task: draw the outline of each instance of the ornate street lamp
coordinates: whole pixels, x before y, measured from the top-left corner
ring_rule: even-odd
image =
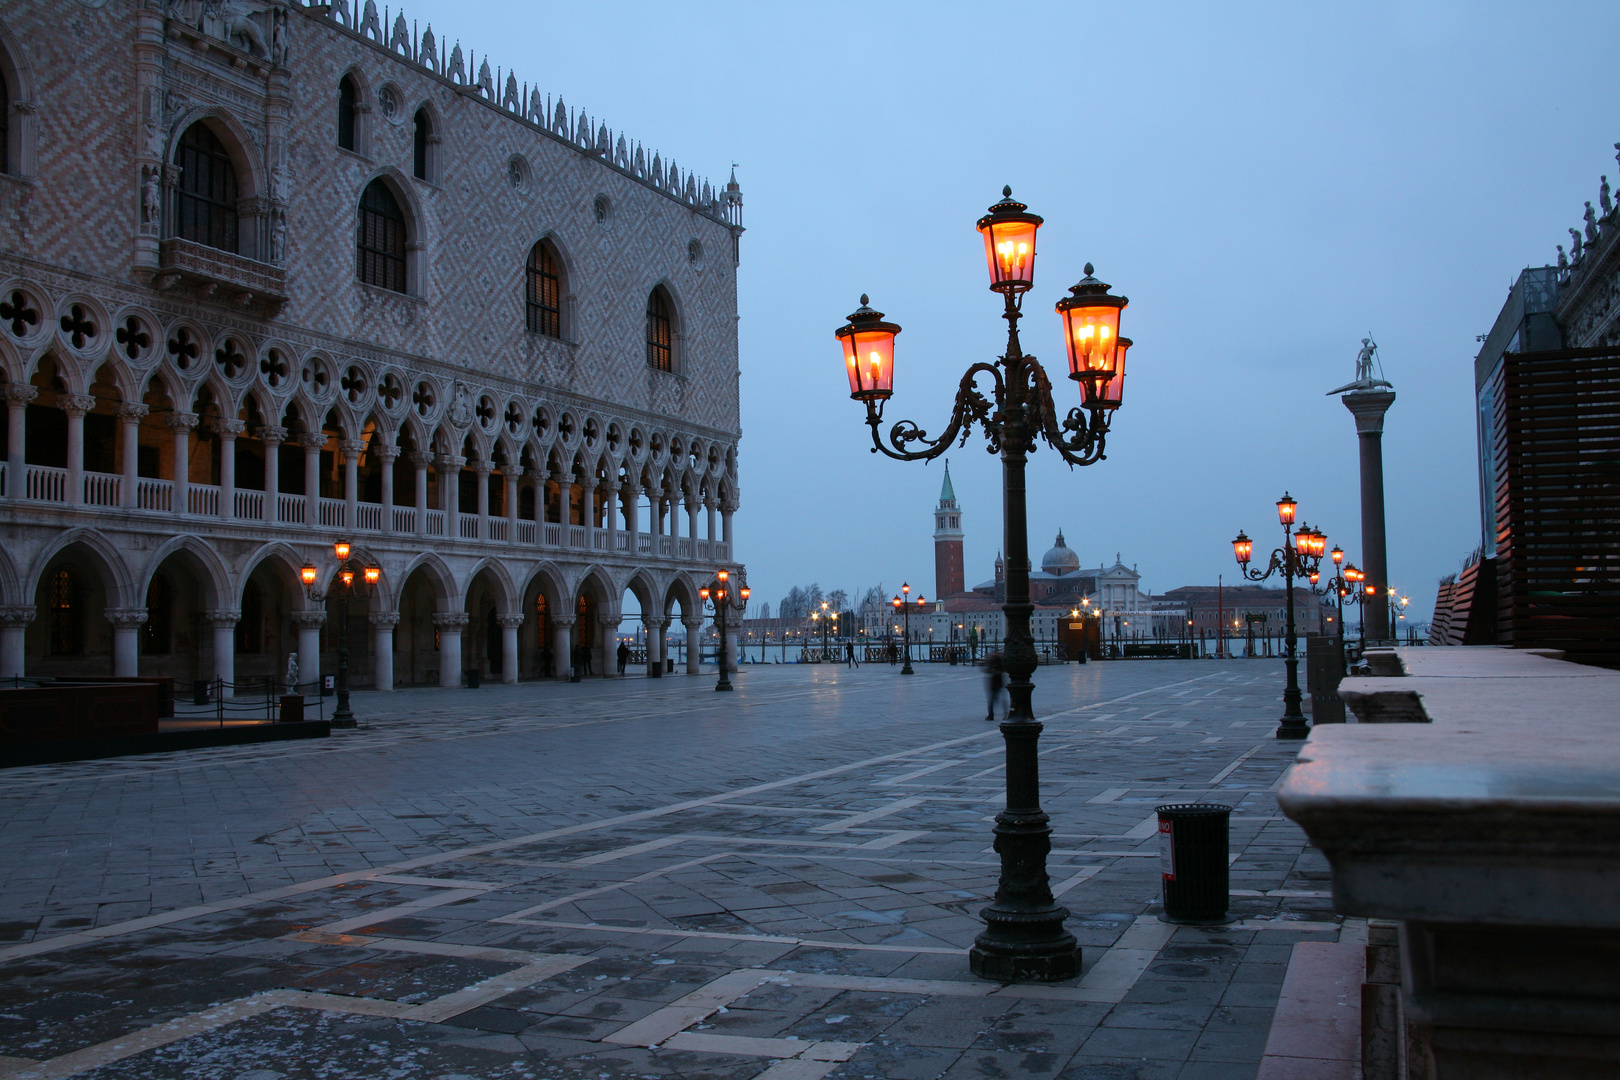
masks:
[[[1060,416],[1045,368],[1022,351],[1018,331],[1023,294],[1032,287],[1037,231],[1043,221],[1004,189],[1003,196],[976,225],[984,240],[991,290],[1002,294],[1008,333],[1006,352],[994,362],[974,362],[960,379],[949,424],[935,439],[910,421],[901,421],[882,433],[884,407],[893,390],[894,340],[901,328],[870,307],[868,297],[836,334],[843,352],[853,400],[864,402],[875,451],[899,460],[924,460],[942,455],[977,424],[1003,463],[1006,637],[1005,658],[1011,702],[1005,722],[1007,803],[994,828],[1002,870],[995,899],[981,912],[987,924],[969,953],[972,972],[999,981],[1057,981],[1078,974],[1079,948],[1063,924],[1068,912],[1053,900],[1046,870],[1052,828],[1039,803],[1037,740],[1043,727],[1033,717],[1031,676],[1038,665],[1031,629],[1025,476],[1026,459],[1042,439],[1069,465],[1087,466],[1103,459],[1109,423],[1121,401],[1126,340],[1118,337],[1119,317],[1127,301],[1111,294],[1087,263],[1084,277],[1058,305],[1071,377],[1078,385],[1079,404]]]
[[[823,642],[823,651],[822,662],[832,662],[832,658],[829,652],[828,637],[830,631],[836,636],[839,613],[835,611],[829,610],[829,604],[823,600],[820,612],[812,612],[810,616],[813,622],[819,623]]]
[[[348,680],[348,628],[349,602],[356,589],[356,569],[350,565],[352,547],[349,542],[340,540],[334,544],[334,554],[337,560],[336,580],[342,587],[339,597],[339,633],[338,666],[335,680],[337,700],[331,723],[336,727],[354,727],[356,723],[350,704],[350,694]],[[380,580],[380,568],[373,566],[362,566],[359,571],[361,596],[368,596]],[[300,571],[300,578],[313,601],[323,599],[314,588],[319,570],[312,564],[306,564]]]
[[[1264,581],[1274,573],[1283,573],[1286,597],[1286,683],[1284,693],[1285,712],[1274,735],[1279,739],[1304,739],[1310,730],[1301,709],[1301,692],[1298,684],[1294,584],[1295,577],[1310,577],[1318,571],[1319,562],[1326,550],[1327,536],[1305,524],[1293,528],[1298,503],[1286,493],[1277,503],[1278,518],[1284,533],[1283,545],[1272,552],[1267,566],[1263,571],[1249,569],[1253,548],[1252,541],[1241,531],[1233,542],[1234,555],[1244,577],[1253,581]]]
[[[905,596],[904,601],[900,595],[893,598],[892,603],[896,610],[903,612],[904,622],[904,663],[901,674],[906,675],[911,675],[915,673],[912,667],[909,647],[910,643],[909,616],[911,608],[911,602],[909,596],[909,583],[903,583],[902,592]],[[920,610],[926,601],[920,594],[915,602]]]
[[[746,611],[747,602],[751,594],[745,580],[738,589],[731,586],[729,570],[719,569],[714,580],[699,590],[700,601],[712,605],[720,637],[718,653],[719,675],[715,691],[730,691],[734,689],[728,677],[728,649],[727,626],[731,612],[740,614]],[[688,648],[693,647],[689,641]]]

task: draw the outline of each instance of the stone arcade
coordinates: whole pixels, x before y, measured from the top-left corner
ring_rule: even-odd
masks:
[[[343,537],[383,573],[375,595],[350,607],[355,685],[460,684],[464,667],[506,680],[538,676],[548,652],[563,677],[574,645],[611,651],[627,590],[637,598],[655,662],[672,616],[700,626],[696,587],[731,557],[739,430],[736,276],[742,197],[734,179],[721,191],[586,116],[480,63],[396,18],[386,37],[374,6],[146,0],[100,7],[23,0],[0,17],[0,373],[7,455],[0,473],[0,674],[160,674],[252,684],[282,672],[289,653],[331,656],[337,642],[331,542]],[[320,579],[306,592],[297,568],[312,561]]]

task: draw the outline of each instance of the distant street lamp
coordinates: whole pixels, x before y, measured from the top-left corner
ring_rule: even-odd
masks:
[[[335,578],[342,588],[339,598],[339,634],[338,665],[335,682],[336,692],[336,705],[331,722],[334,727],[353,727],[357,724],[350,705],[350,694],[348,680],[348,630],[349,602],[355,591],[356,571],[350,565],[351,543],[340,540],[334,544],[334,552],[338,565]],[[368,596],[380,579],[380,568],[373,566],[363,566],[360,570],[362,596]],[[319,572],[312,563],[300,568],[300,578],[313,601],[321,599],[314,588]]]
[[[902,592],[905,596],[904,600],[898,595],[893,598],[892,603],[895,609],[902,612],[904,617],[904,663],[901,674],[906,675],[911,675],[915,673],[911,663],[909,617],[911,606],[909,595],[909,583],[903,583]],[[916,601],[917,606],[921,609],[925,602],[920,594]]]
[[[1070,379],[1077,383],[1078,405],[1061,416],[1045,369],[1021,348],[1018,330],[1023,295],[1032,287],[1037,231],[1043,222],[1004,188],[1003,196],[976,225],[983,238],[991,289],[1002,294],[1008,335],[1005,352],[993,362],[972,363],[960,378],[950,421],[935,439],[912,422],[903,420],[881,433],[884,406],[893,393],[894,341],[901,328],[868,306],[868,297],[837,332],[853,399],[864,403],[875,452],[906,462],[939,457],[980,424],[991,450],[1000,454],[1003,466],[1006,636],[1004,650],[1011,705],[1001,727],[1006,745],[1006,808],[997,816],[995,849],[1001,856],[1001,874],[995,898],[981,913],[987,924],[968,954],[972,972],[999,981],[1059,981],[1079,974],[1079,948],[1063,924],[1068,914],[1052,897],[1046,866],[1052,828],[1039,802],[1038,738],[1043,727],[1034,719],[1031,679],[1039,663],[1031,631],[1025,466],[1040,439],[1071,465],[1088,466],[1103,459],[1109,424],[1122,399],[1124,363],[1131,341],[1119,336],[1120,315],[1127,303],[1085,267],[1085,277],[1055,306],[1063,326]],[[989,396],[978,385],[983,376]]]
[[[823,600],[820,612],[812,612],[810,616],[813,622],[819,622],[822,637],[823,647],[822,662],[832,662],[832,658],[829,652],[828,639],[829,629],[836,637],[838,612],[829,610],[829,604]]]
[[[751,591],[744,580],[740,588],[733,589],[729,580],[729,570],[719,569],[714,580],[699,590],[700,602],[712,604],[720,637],[718,656],[719,675],[715,691],[730,691],[734,689],[728,678],[728,636],[727,632],[728,618],[732,612],[741,613],[745,611]]]
[[[1285,710],[1275,734],[1277,739],[1304,739],[1310,731],[1301,708],[1301,692],[1298,684],[1294,586],[1294,579],[1315,573],[1326,550],[1326,536],[1306,525],[1293,529],[1297,503],[1286,493],[1277,503],[1279,521],[1284,532],[1284,545],[1272,552],[1265,570],[1249,570],[1253,547],[1252,541],[1241,531],[1233,543],[1235,557],[1245,578],[1259,582],[1280,571],[1284,578],[1286,598],[1286,684],[1284,694]]]

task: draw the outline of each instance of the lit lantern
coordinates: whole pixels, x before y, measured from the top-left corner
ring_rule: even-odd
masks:
[[[1335,545],[1331,552],[1331,559],[1336,566],[1342,564],[1344,557],[1344,552],[1339,546]]]
[[[1235,557],[1240,566],[1248,566],[1252,556],[1252,541],[1241,531],[1233,542]]]
[[[1130,338],[1121,337],[1118,341],[1115,364],[1114,374],[1105,381],[1101,380],[1085,383],[1087,395],[1086,405],[1090,408],[1114,409],[1119,407],[1122,397],[1126,354],[1133,343]],[[1092,392],[1096,394],[1095,398],[1091,397]]]
[[[895,596],[892,602],[893,606],[898,610],[902,607],[902,601],[899,596]]]
[[[1312,543],[1312,535],[1309,526],[1302,524],[1294,534],[1294,541],[1297,553],[1302,556],[1310,556]]]
[[[1286,527],[1293,524],[1297,508],[1297,501],[1293,500],[1287,492],[1276,504],[1280,523]]]
[[[351,551],[351,546],[349,542],[340,540],[334,544],[334,550],[337,560],[341,562],[346,560],[350,557]]]
[[[1003,200],[989,207],[989,212],[976,223],[984,239],[992,291],[1015,293],[1027,291],[1033,284],[1033,266],[1036,250],[1036,232],[1043,222],[1041,217],[1027,212],[1027,205],[1013,199],[1009,185],[1003,189]]]
[[[1108,294],[1110,286],[1094,278],[1092,263],[1084,266],[1086,276],[1069,290],[1071,295],[1059,301],[1055,309],[1062,318],[1071,379],[1085,383],[1087,400],[1104,397],[1104,387],[1121,371],[1122,352],[1119,331],[1121,313],[1128,303],[1127,298]]]
[[[909,583],[903,582],[902,589],[902,593],[909,597]]]
[[[307,564],[300,569],[300,577],[303,583],[306,587],[311,586],[315,583],[318,575],[317,567],[311,564]]]
[[[355,574],[352,570],[344,569],[339,576],[342,583],[346,588],[352,587]]]
[[[746,603],[751,595],[751,589],[745,585],[739,591],[740,598]]]
[[[883,314],[870,308],[868,295],[862,294],[860,308],[849,316],[847,324],[834,331],[842,347],[852,399],[878,402],[892,395],[894,338],[902,330],[898,324],[884,321]]]
[[[367,585],[372,586],[376,585],[380,579],[380,568],[376,567],[366,567],[364,570],[364,580]]]
[[[729,579],[729,571],[725,569],[720,569],[717,573],[717,579],[723,586]]]
[[[701,601],[707,602],[710,598],[710,590],[706,587],[702,587],[699,591]]]
[[[1312,570],[1309,576],[1310,584],[1314,586],[1320,581],[1320,572],[1316,570]]]

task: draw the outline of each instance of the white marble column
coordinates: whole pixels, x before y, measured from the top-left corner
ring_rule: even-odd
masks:
[[[654,677],[662,674],[663,658],[664,632],[669,622],[669,618],[649,617],[644,615],[642,621],[646,632],[647,650],[647,667],[649,676]]]
[[[730,560],[733,556],[733,536],[732,523],[734,506],[728,503],[723,503],[721,508],[722,526],[722,541],[727,547],[726,559]]]
[[[304,491],[306,508],[305,513],[305,524],[316,528],[320,527],[320,453],[327,441],[324,432],[309,432],[301,437],[300,442],[304,449],[305,457],[305,466]]]
[[[531,482],[532,487],[535,518],[535,541],[537,545],[544,543],[545,502],[545,486],[547,475],[544,470],[529,470],[523,476]]]
[[[234,668],[235,628],[241,617],[241,612],[232,610],[210,610],[205,613],[205,618],[212,628],[214,664],[213,677],[222,681],[223,686],[220,692],[222,697],[234,697]]]
[[[706,539],[710,542],[712,551],[712,546],[716,539],[716,504],[713,495],[704,497],[704,506],[706,510]]]
[[[183,412],[172,412],[166,419],[167,425],[172,429],[174,438],[173,481],[171,500],[171,511],[176,514],[189,514],[189,461],[192,432],[199,422],[198,414]]]
[[[699,502],[695,496],[689,496],[685,503],[688,519],[688,533],[691,543],[692,554],[695,559],[697,555],[698,523],[698,514]]]
[[[103,612],[112,627],[113,676],[118,677],[130,677],[138,675],[138,644],[140,628],[147,621],[148,613],[145,607],[109,608]]]
[[[21,499],[26,498],[26,407],[38,397],[38,390],[30,385],[9,384],[4,387],[8,411],[7,484],[6,490],[8,498]]]
[[[602,653],[601,676],[614,678],[617,674],[617,659],[616,655],[617,641],[620,619],[608,616],[600,616],[598,620],[599,624],[599,637]]]
[[[436,612],[432,617],[439,634],[440,670],[440,687],[458,688],[462,682],[462,643],[463,631],[470,621],[470,615],[466,611]]]
[[[501,683],[506,684],[514,684],[518,682],[519,670],[519,630],[526,618],[521,614],[498,614],[496,619],[502,631],[502,664]]]
[[[319,609],[294,612],[292,617],[298,632],[298,647],[299,687],[292,692],[318,696],[322,693],[321,674],[321,650],[320,646],[321,630],[326,620],[326,611]]]
[[[445,535],[447,540],[455,541],[460,539],[460,510],[459,487],[460,470],[465,463],[465,458],[458,455],[442,454],[436,457],[435,463],[439,471],[442,507],[445,515]]]
[[[427,469],[434,459],[434,455],[425,451],[412,451],[409,458],[414,467],[416,521],[414,530],[417,535],[425,535],[427,530],[428,496]]]
[[[629,535],[629,553],[633,556],[639,552],[639,506],[641,490],[638,484],[631,482],[625,485],[623,492],[625,497],[626,529]]]
[[[119,422],[121,450],[121,469],[120,506],[126,509],[136,508],[138,504],[138,486],[139,430],[140,422],[149,412],[148,406],[138,403],[125,403],[118,406],[116,414]]]
[[[507,520],[508,543],[516,543],[518,536],[518,527],[519,481],[521,470],[517,465],[507,465],[502,471],[504,486],[505,515]]]
[[[382,444],[380,435],[373,439],[373,453],[377,455],[380,467],[381,487],[381,531],[385,533],[393,533],[394,485],[394,466],[400,452],[398,446]]]
[[[401,618],[399,612],[373,612],[368,616],[372,629],[372,648],[374,664],[374,689],[388,691],[394,690],[393,654],[395,629]]]
[[[572,629],[577,617],[573,615],[554,615],[551,620],[554,636],[553,649],[555,660],[555,669],[559,680],[566,681],[570,678],[572,671]]]
[[[617,553],[618,517],[618,485],[610,478],[604,483],[603,488],[605,493],[604,512],[604,524],[607,534],[607,552],[612,553]]]
[[[287,435],[286,428],[267,425],[261,428],[260,436],[264,450],[264,495],[263,516],[266,524],[275,525],[279,522],[279,450]]]
[[[30,605],[0,607],[0,679],[15,678],[26,674],[25,634],[27,625],[35,618],[35,608]]]
[[[358,467],[360,455],[364,452],[367,443],[362,439],[341,441],[340,445],[343,455],[344,500],[345,504],[344,517],[345,527],[350,530],[358,529]]]
[[[246,428],[245,422],[237,419],[217,418],[210,425],[220,441],[220,467],[218,516],[228,521],[235,518],[236,454],[236,439]]]
[[[567,547],[569,534],[568,527],[572,524],[571,507],[573,480],[572,474],[565,472],[558,472],[554,477],[559,487],[559,519],[562,526],[562,545]]]
[[[94,399],[84,395],[60,394],[57,401],[58,406],[67,416],[67,429],[66,467],[67,471],[66,502],[70,505],[82,505],[84,496],[83,465],[84,440],[83,435],[83,417],[94,405]]]
[[[686,673],[695,675],[700,673],[701,640],[701,632],[705,622],[702,618],[692,619],[683,618],[682,623],[686,630]]]
[[[491,462],[480,460],[473,464],[477,485],[475,505],[477,516],[477,539],[484,540],[490,539],[489,517],[489,490],[488,479],[492,471]]]

